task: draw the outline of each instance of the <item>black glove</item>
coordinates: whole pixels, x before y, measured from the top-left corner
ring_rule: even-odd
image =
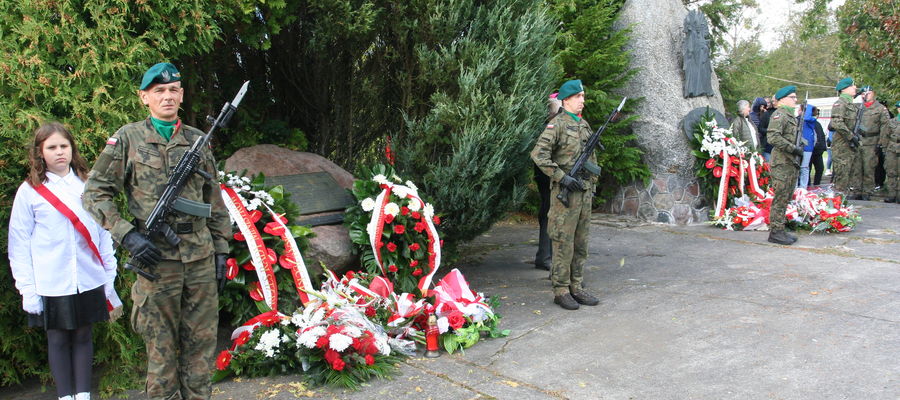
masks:
[[[560,185],[566,188],[570,191],[584,191],[583,185],[580,179],[577,179],[567,174],[560,180]]]
[[[142,266],[149,267],[156,266],[161,260],[161,254],[158,248],[153,244],[148,236],[139,232],[136,230],[132,230],[125,235],[122,241],[122,245],[130,252],[132,259],[138,261]]]
[[[798,156],[802,156],[804,152],[802,147],[798,146],[795,146],[792,152],[794,155]]]
[[[226,275],[227,265],[227,254],[220,253],[215,255],[215,267],[216,279],[218,283],[218,288],[220,293],[224,288],[227,281]]]
[[[850,142],[850,146],[852,149],[856,149],[860,144],[860,140],[858,136],[852,136]]]

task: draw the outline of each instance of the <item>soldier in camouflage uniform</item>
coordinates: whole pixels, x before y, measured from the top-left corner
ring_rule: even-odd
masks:
[[[858,176],[854,177],[854,165],[859,152],[858,148],[860,143],[853,135],[853,130],[856,124],[858,108],[861,106],[852,102],[857,90],[852,78],[847,77],[837,83],[836,89],[839,93],[838,101],[832,106],[832,117],[830,126],[835,132],[832,139],[832,168],[833,174],[832,179],[835,189],[849,196],[854,196],[856,191],[861,190],[861,183]]]
[[[875,189],[875,172],[878,161],[878,151],[877,146],[880,138],[886,136],[889,128],[890,116],[886,107],[876,101],[876,93],[867,85],[863,90],[863,112],[860,127],[861,139],[860,152],[857,158],[856,168],[858,168],[861,179],[861,192],[857,198],[861,200],[869,200]]]
[[[211,205],[211,219],[178,211],[172,212],[167,222],[182,241],[174,247],[161,238],[147,236],[143,223],[157,202],[167,182],[169,173],[183,155],[203,132],[181,123],[177,115],[183,96],[179,71],[171,64],[160,62],[145,72],[139,91],[140,98],[149,109],[150,116],[144,120],[123,126],[110,138],[89,175],[83,198],[84,206],[102,226],[110,231],[114,239],[130,251],[133,259],[160,276],[155,282],[139,276],[132,289],[133,309],[130,323],[146,342],[148,361],[146,392],[151,399],[209,399],[211,392],[210,378],[213,367],[218,320],[218,301],[216,267],[224,268],[225,255],[229,252],[227,239],[231,234],[230,223],[216,183],[195,174],[181,193],[181,198]],[[125,194],[128,210],[136,219],[131,222],[125,220],[117,209],[114,199],[119,192]],[[199,167],[215,177],[217,173],[212,152],[206,147]]]
[[[531,154],[533,161],[551,180],[551,205],[548,215],[550,236],[552,243],[552,259],[551,278],[555,303],[566,309],[574,310],[579,308],[579,304],[592,306],[599,304],[599,300],[582,288],[582,274],[586,260],[592,197],[597,177],[585,182],[579,178],[568,175],[592,132],[587,122],[580,116],[584,103],[584,90],[580,80],[569,80],[561,86],[558,97],[562,102],[564,110],[550,121],[539,137]],[[569,207],[565,206],[556,198],[563,186],[569,189]],[[590,161],[597,163],[592,152]]]
[[[796,87],[792,85],[779,89],[775,96],[778,101],[778,106],[770,119],[768,129],[768,141],[773,147],[772,151],[771,174],[773,186],[775,191],[769,214],[770,218],[770,234],[768,238],[769,242],[787,245],[793,244],[797,240],[796,236],[785,232],[786,212],[787,205],[790,200],[797,182],[800,165],[803,154],[803,146],[798,144],[799,126],[796,108],[797,104]]]
[[[895,104],[897,116],[889,121],[888,128],[883,134],[880,141],[884,155],[884,166],[886,173],[885,188],[887,197],[884,201],[890,203],[895,203],[900,201],[900,100]]]

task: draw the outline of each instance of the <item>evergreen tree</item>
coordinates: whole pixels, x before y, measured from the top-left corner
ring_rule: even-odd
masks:
[[[854,78],[858,85],[873,85],[880,99],[892,102],[900,99],[900,76],[897,72],[900,68],[900,17],[896,1],[868,0],[848,0],[837,12],[840,35],[840,49],[841,69]]]

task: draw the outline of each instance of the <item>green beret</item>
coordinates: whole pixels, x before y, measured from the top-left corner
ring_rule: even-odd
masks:
[[[151,67],[144,73],[139,90],[146,90],[151,85],[157,83],[168,83],[180,81],[181,77],[180,73],[174,65],[170,63],[157,63]]]
[[[854,82],[852,78],[851,77],[847,77],[842,79],[837,83],[835,87],[836,91],[840,91],[854,84]]]
[[[872,87],[868,85],[861,87],[858,94],[863,94],[867,92],[872,91]]]
[[[561,85],[557,98],[560,100],[563,100],[571,96],[579,93],[584,91],[581,80],[570,80]]]
[[[797,87],[793,85],[791,85],[783,87],[776,92],[775,96],[777,100],[780,100],[785,97],[792,93],[796,92]]]

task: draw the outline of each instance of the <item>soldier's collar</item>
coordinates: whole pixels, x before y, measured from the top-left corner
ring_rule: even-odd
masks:
[[[848,102],[852,102],[853,101],[853,97],[846,93],[841,93],[840,92],[839,97],[844,99],[848,101]]]
[[[581,118],[580,116],[570,112],[566,110],[563,111],[570,116],[577,122],[579,122]]]

